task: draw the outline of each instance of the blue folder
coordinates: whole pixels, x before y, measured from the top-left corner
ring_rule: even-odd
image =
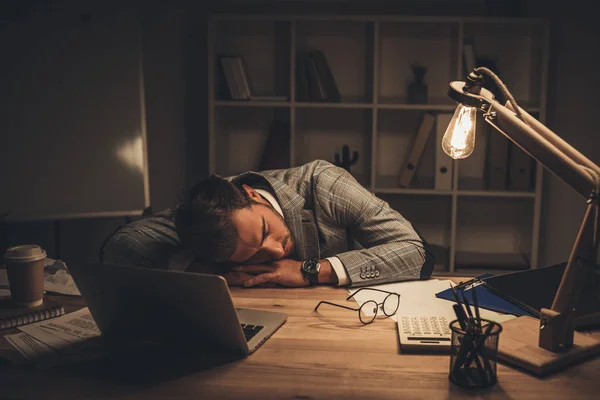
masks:
[[[481,283],[476,283],[475,285],[467,287],[464,291],[465,296],[471,305],[473,304],[472,290],[477,291],[477,298],[479,307],[505,314],[511,314],[517,316],[527,315],[532,316],[536,315],[523,308],[491,292]],[[449,288],[436,294],[436,297],[456,302],[452,292],[452,289]],[[475,278],[482,280],[494,276],[490,274],[485,274]]]

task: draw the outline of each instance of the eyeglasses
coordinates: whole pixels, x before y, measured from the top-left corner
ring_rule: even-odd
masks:
[[[400,299],[400,295],[396,293],[373,288],[361,288],[346,298],[346,302],[349,300],[362,290],[370,290],[388,294],[381,303],[378,303],[374,300],[369,300],[363,303],[359,308],[355,308],[342,305],[326,301],[320,301],[315,308],[314,311],[318,309],[321,304],[327,304],[358,312],[358,315],[361,322],[366,325],[372,323],[378,315],[378,310],[381,309],[386,317],[392,317],[398,310]],[[368,315],[367,312],[369,312],[373,315]]]

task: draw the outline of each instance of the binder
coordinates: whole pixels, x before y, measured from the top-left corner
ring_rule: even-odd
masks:
[[[508,183],[508,154],[510,141],[502,134],[497,132],[488,125],[485,126],[488,133],[488,153],[486,159],[486,175],[487,189],[503,191],[507,189]]]
[[[422,154],[432,129],[435,121],[435,116],[429,113],[425,113],[421,122],[420,126],[412,144],[412,148],[406,161],[402,172],[397,182],[400,187],[409,187],[419,163]]]
[[[474,42],[472,38],[465,38],[463,45],[463,60],[464,72],[465,76],[472,72],[477,66],[475,51],[474,46]]]
[[[441,113],[436,115],[436,146],[435,169],[435,180],[434,184],[436,190],[452,190],[453,163],[453,159],[443,151],[442,144],[442,140],[453,114]]]
[[[508,189],[512,190],[529,191],[532,187],[532,179],[533,159],[514,143],[510,142],[509,147],[509,168]]]

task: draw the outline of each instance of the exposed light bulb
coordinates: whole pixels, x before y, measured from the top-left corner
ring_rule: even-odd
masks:
[[[462,159],[468,157],[473,153],[475,145],[477,108],[459,104],[447,128],[442,140],[442,147],[445,153],[454,159]]]

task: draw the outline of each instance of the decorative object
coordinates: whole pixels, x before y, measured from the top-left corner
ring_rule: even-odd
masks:
[[[427,68],[419,63],[413,63],[411,66],[414,76],[414,80],[409,83],[408,87],[408,91],[407,95],[408,103],[417,104],[426,104],[428,96],[428,87],[424,80],[425,75],[427,71]]]
[[[350,156],[350,151],[348,145],[344,145],[342,149],[342,154],[340,158],[340,153],[335,153],[335,164],[345,169],[349,172],[351,172],[351,166],[356,164],[358,160],[358,152],[354,151],[351,159]]]
[[[556,176],[585,198],[587,206],[578,234],[574,242],[566,267],[550,308],[541,308],[539,320],[528,316],[521,316],[503,323],[505,341],[501,341],[498,350],[500,359],[518,366],[535,374],[543,375],[563,369],[567,366],[600,354],[600,341],[588,335],[574,331],[574,309],[585,282],[598,272],[595,267],[598,254],[599,234],[598,230],[599,214],[598,198],[600,190],[600,167],[594,163],[532,116],[518,106],[513,96],[495,73],[486,67],[474,68],[465,81],[451,81],[448,96],[459,103],[442,141],[442,146],[446,154],[456,159],[467,157],[475,144],[472,138],[476,129],[477,112],[483,112],[483,120],[500,132]],[[491,91],[483,87],[484,75],[495,83],[508,101],[505,106],[496,99]]]

